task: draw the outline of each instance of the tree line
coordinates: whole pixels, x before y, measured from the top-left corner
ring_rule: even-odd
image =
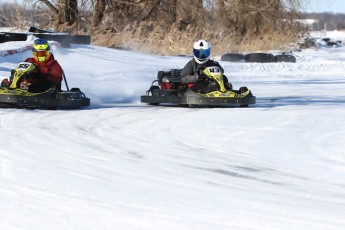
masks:
[[[295,18],[302,0],[78,0],[59,0],[55,1],[51,0],[25,0],[36,5],[40,3],[50,10],[51,20],[59,24],[66,24],[71,25],[83,21],[87,21],[87,25],[90,29],[94,29],[109,22],[112,26],[119,27],[129,23],[152,20],[156,23],[173,23],[182,20],[184,24],[192,24],[196,25],[203,24],[209,24],[210,20],[216,20],[217,24],[226,27],[235,27],[243,33],[250,31],[258,32],[263,27],[267,25],[275,25],[277,20],[289,20]]]
[[[184,38],[186,42],[200,38],[208,38],[223,41],[230,39],[233,45],[240,45],[253,39],[261,39],[263,44],[268,43],[264,41],[267,35],[287,37],[296,37],[302,28],[294,23],[293,20],[300,17],[299,11],[302,0],[25,0],[26,5],[25,14],[29,23],[35,24],[41,27],[48,27],[75,33],[84,33],[96,37],[112,34],[111,40],[120,43],[129,37],[145,43],[158,44],[162,41],[175,43]]]
[[[306,19],[317,19],[321,25],[322,28],[327,27],[324,29],[331,30],[345,30],[345,14],[337,14],[325,12],[326,13],[303,13],[301,16],[301,18]]]

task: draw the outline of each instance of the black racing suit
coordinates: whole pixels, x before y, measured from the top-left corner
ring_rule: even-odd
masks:
[[[224,69],[220,66],[218,62],[212,60],[208,60],[206,63],[202,64],[198,64],[195,60],[194,58],[188,62],[182,70],[180,79],[182,84],[196,83],[199,77],[199,73],[200,69],[204,69],[206,67],[216,66],[219,67],[222,72],[223,73],[224,73]],[[230,89],[231,91],[230,86],[232,84],[228,83],[228,78],[224,75],[223,76],[223,79],[225,87]]]

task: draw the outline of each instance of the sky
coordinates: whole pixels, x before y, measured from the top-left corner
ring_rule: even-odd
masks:
[[[315,1],[308,1],[310,2],[308,7],[306,7],[304,11],[309,12],[326,12],[341,13],[345,13],[345,1],[343,0],[319,0]]]

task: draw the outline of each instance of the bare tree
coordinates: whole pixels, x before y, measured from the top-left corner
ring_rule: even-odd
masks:
[[[30,0],[27,1],[34,3],[33,4],[34,8],[38,7],[37,6],[37,3],[41,3],[45,6],[51,11],[50,15],[52,15],[53,20],[57,20],[58,25],[59,24],[63,24],[67,23],[67,25],[71,25],[77,22],[78,22],[79,18],[78,5],[78,1],[76,0],[59,0],[54,5],[53,1],[47,0],[39,0],[35,2]]]
[[[68,23],[66,24],[71,25],[74,23],[78,21],[78,7],[77,0],[58,0],[57,8],[58,16],[58,20],[59,24],[61,24]],[[46,0],[44,0],[45,3],[49,2]]]
[[[91,24],[92,22],[92,28],[98,27],[103,18],[105,13],[106,7],[106,0],[94,0],[94,7],[92,19]]]
[[[46,15],[42,21],[46,22],[50,20],[56,23],[48,26],[70,32],[74,29],[93,35],[95,42],[102,40],[108,43],[121,42],[128,43],[129,37],[139,43],[143,42],[160,48],[165,41],[176,50],[195,39],[204,38],[212,39],[221,42],[228,38],[238,45],[244,40],[249,41],[255,37],[262,39],[268,34],[274,34],[278,36],[289,34],[293,36],[298,33],[299,28],[294,28],[293,19],[299,17],[298,9],[308,0],[24,0],[36,6],[45,6],[40,8],[36,7],[41,15]],[[37,18],[37,10],[31,18]],[[101,39],[101,36],[109,36],[105,39]]]

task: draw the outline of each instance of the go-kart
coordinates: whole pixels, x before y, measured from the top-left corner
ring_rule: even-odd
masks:
[[[214,66],[208,67],[202,70],[201,74],[207,77],[205,83],[202,87],[195,87],[196,84],[182,84],[180,79],[181,71],[180,69],[172,69],[169,71],[158,71],[157,80],[154,80],[145,95],[141,96],[141,102],[152,105],[167,104],[186,105],[191,107],[196,106],[225,106],[234,107],[238,106],[243,107],[248,107],[248,105],[256,103],[256,98],[247,87],[242,87],[238,90],[229,89],[223,81],[223,74],[219,67]]]
[[[56,87],[52,87],[42,92],[31,92],[30,87],[26,88],[20,87],[21,82],[29,79],[33,71],[36,67],[35,65],[29,62],[20,62],[12,72],[11,79],[11,83],[8,85],[0,87],[0,107],[7,107],[30,108],[46,108],[50,109],[63,108],[75,108],[90,105],[90,99],[86,97],[84,93],[78,88],[69,89],[65,75],[63,73],[63,78],[66,86],[66,90],[57,89]]]

